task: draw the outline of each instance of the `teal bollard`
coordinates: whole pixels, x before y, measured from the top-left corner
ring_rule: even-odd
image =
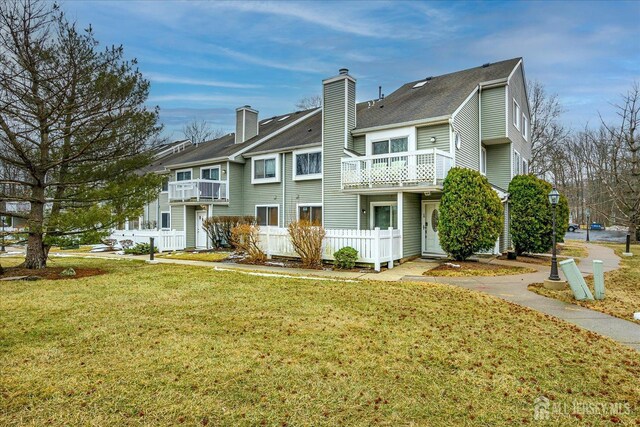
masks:
[[[603,267],[603,261],[599,260],[593,260],[593,271],[595,294],[595,299],[600,300],[605,299],[605,289]]]
[[[593,300],[593,296],[586,284],[582,275],[578,269],[573,259],[569,259],[559,263],[560,266],[567,280],[576,300],[580,301],[585,300]]]

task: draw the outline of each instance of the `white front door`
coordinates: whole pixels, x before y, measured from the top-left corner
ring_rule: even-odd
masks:
[[[440,246],[438,234],[439,214],[439,202],[423,202],[422,207],[422,252],[426,254],[444,254],[444,252]]]
[[[207,235],[203,227],[203,223],[207,217],[207,211],[196,211],[195,225],[196,229],[195,232],[196,248],[207,248]]]

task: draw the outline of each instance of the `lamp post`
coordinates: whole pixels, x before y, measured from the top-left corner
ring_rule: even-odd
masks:
[[[590,228],[590,208],[586,208],[587,226],[586,242],[590,242],[590,236],[589,232]]]
[[[551,270],[550,275],[548,279],[552,281],[559,281],[560,279],[558,272],[557,258],[556,247],[556,207],[559,201],[560,195],[555,186],[549,194],[548,193],[548,198],[552,208],[553,214],[553,225],[552,242],[553,244],[552,249],[552,253]]]

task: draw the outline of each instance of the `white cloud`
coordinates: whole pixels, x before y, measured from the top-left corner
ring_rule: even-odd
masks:
[[[146,73],[146,75],[152,82],[178,84],[198,86],[229,88],[246,89],[257,88],[262,87],[262,85],[239,83],[223,81],[209,80],[187,78],[153,73]]]

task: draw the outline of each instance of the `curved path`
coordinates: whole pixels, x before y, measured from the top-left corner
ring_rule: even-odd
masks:
[[[430,277],[424,276],[404,276],[402,280],[415,280],[444,283],[484,292],[503,299],[564,320],[586,329],[611,338],[621,343],[640,351],[640,325],[636,323],[608,315],[600,312],[547,297],[532,292],[527,289],[529,284],[542,282],[549,276],[549,267],[529,264],[519,263],[524,266],[532,267],[539,270],[534,273],[510,276],[488,277],[460,278]],[[581,272],[585,275],[592,273],[593,259],[603,260],[604,271],[610,271],[618,268],[620,259],[612,249],[596,245],[588,244],[589,257],[583,259],[578,265]]]

